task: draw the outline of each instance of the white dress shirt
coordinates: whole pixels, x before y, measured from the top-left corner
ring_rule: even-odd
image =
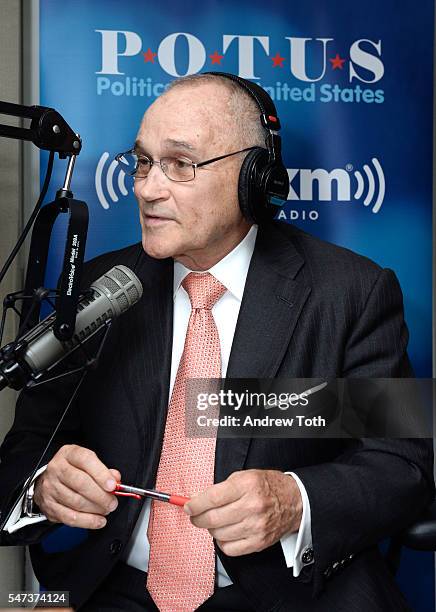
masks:
[[[253,226],[245,237],[231,252],[208,271],[228,289],[214,306],[212,311],[220,339],[222,376],[225,377],[238,316],[257,233],[257,226]],[[174,316],[172,354],[169,396],[171,395],[184,345],[191,308],[189,296],[181,284],[185,277],[192,271],[176,261],[174,267]],[[284,535],[280,540],[287,567],[293,567],[293,574],[296,578],[305,564],[302,560],[303,553],[312,547],[310,504],[305,487],[297,475],[291,472],[285,472],[295,479],[302,496],[303,508],[301,524],[298,532]],[[150,514],[151,501],[146,499],[131,537],[122,556],[126,563],[143,571],[148,571],[149,553],[149,544],[147,533]],[[33,522],[44,520],[44,516],[33,518],[22,517],[22,498],[16,505],[5,529],[11,533]],[[221,587],[233,584],[217,556],[217,585]]]

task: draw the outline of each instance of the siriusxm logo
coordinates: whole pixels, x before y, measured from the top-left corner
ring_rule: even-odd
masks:
[[[374,157],[372,161],[374,170],[367,164],[363,164],[363,172],[353,169],[352,165],[348,164],[345,169],[339,168],[328,171],[324,169],[287,169],[290,181],[289,201],[328,202],[337,201],[344,202],[361,201],[365,207],[370,207],[373,213],[378,213],[382,206],[385,194],[385,179],[382,167],[378,159]],[[95,186],[98,200],[104,209],[110,209],[110,202],[117,203],[121,196],[126,197],[129,193],[125,183],[126,175],[120,165],[114,160],[107,164],[110,156],[109,152],[104,152],[98,161],[95,174]],[[282,210],[278,217],[286,219],[286,215],[281,217]]]
[[[222,34],[220,53],[191,33],[177,32],[169,34],[162,39],[156,49],[146,48],[140,35],[133,31],[99,29],[94,31],[101,37],[101,65],[96,75],[125,75],[127,65],[125,59],[143,55],[145,63],[158,63],[163,71],[169,76],[174,78],[197,73],[207,68],[209,63],[221,66],[217,70],[225,69],[225,57],[227,53],[236,53],[239,76],[247,79],[260,80],[256,73],[255,59],[264,56],[272,61],[272,67],[285,67],[295,79],[303,83],[314,83],[322,80],[330,68],[346,72],[349,83],[358,82],[373,84],[381,80],[384,74],[384,64],[382,58],[382,41],[359,38],[350,44],[348,54],[342,58],[337,52],[334,38],[284,37],[280,52],[270,56],[270,36],[263,35]],[[188,62],[183,61],[184,71],[178,65],[177,52],[181,45],[187,49]]]
[[[371,207],[373,213],[378,213],[384,201],[385,191],[385,179],[383,170],[377,158],[371,158],[375,171],[366,163],[363,167],[363,173],[359,170],[354,170],[352,164],[347,164],[346,169],[338,168],[329,171],[322,169],[287,169],[290,181],[290,190],[287,200],[296,201],[314,201],[315,185],[318,193],[317,201],[321,202],[334,200],[339,201],[363,200],[364,206]],[[297,193],[295,184],[299,177],[299,193]],[[336,197],[333,196],[333,187],[336,187]]]

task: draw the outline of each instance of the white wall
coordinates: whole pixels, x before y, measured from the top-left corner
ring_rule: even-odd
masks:
[[[21,164],[21,144],[17,141],[0,137],[0,267],[2,267],[16,240],[21,226],[22,195]],[[21,47],[22,43],[21,0],[1,0],[0,35],[1,46],[0,59],[0,100],[21,103]],[[10,591],[24,589],[24,549],[20,547],[1,547],[0,552],[0,607],[4,602],[5,594]],[[0,442],[12,423],[14,411],[15,393],[5,389],[0,396]],[[15,263],[1,285],[0,296],[1,303],[6,293],[20,289],[22,282],[22,275],[19,264]],[[16,332],[16,320],[15,315],[9,319],[3,344],[13,338]],[[11,118],[0,115],[0,123],[12,123]]]

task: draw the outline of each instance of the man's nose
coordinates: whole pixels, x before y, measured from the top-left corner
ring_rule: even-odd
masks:
[[[158,163],[154,163],[151,168],[147,177],[143,178],[135,178],[134,189],[135,195],[142,200],[150,202],[157,200],[167,199],[170,195],[169,188],[169,180],[162,171]]]

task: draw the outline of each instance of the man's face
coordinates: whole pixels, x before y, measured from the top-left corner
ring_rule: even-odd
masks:
[[[153,165],[147,178],[135,179],[134,191],[139,205],[143,249],[151,256],[157,258],[172,257],[192,269],[208,269],[234,248],[248,231],[249,226],[240,213],[237,189],[239,170],[244,153],[198,168],[194,180],[187,182],[174,182],[167,178],[157,164]],[[194,162],[201,162],[242,148],[232,132],[226,104],[228,94],[222,85],[207,83],[201,85],[177,87],[158,99],[145,113],[137,137],[137,150],[156,161],[164,157],[178,157],[187,158]]]

